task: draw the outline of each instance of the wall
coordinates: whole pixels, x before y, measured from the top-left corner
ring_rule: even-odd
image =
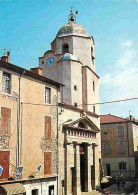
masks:
[[[54,181],[46,180],[48,181],[42,180],[38,181],[40,180],[36,181],[33,182],[33,183],[29,181],[24,182],[23,184],[26,190],[26,194],[28,195],[32,195],[32,190],[34,190],[38,189],[38,195],[48,195],[49,193],[49,188],[50,186],[54,186],[54,194],[52,195],[56,195],[57,193],[57,186],[56,182],[58,181]]]
[[[106,158],[123,157],[133,157],[134,155],[133,146],[132,127],[131,129],[132,123],[117,123],[115,124],[101,124],[101,131],[102,149],[102,156],[103,158],[108,157]],[[118,154],[118,143],[121,142],[125,143],[125,153],[123,154]],[[111,154],[104,154],[104,143],[108,143],[111,144]],[[124,131],[124,136],[120,137],[118,137],[118,127],[123,127]],[[104,133],[107,132],[107,134]]]
[[[127,177],[135,177],[135,162],[134,155],[133,142],[132,123],[130,122],[128,123],[119,123],[101,124],[101,135],[102,153],[102,160],[104,172],[105,176],[107,174],[106,169],[106,164],[110,164],[111,171],[111,175],[114,176],[121,173],[119,169],[119,163],[122,162],[126,162],[126,169],[123,173],[124,176]],[[122,142],[125,144],[125,153],[121,154],[118,153],[118,143],[119,143]],[[110,144],[111,149],[111,153],[109,154],[105,154],[104,149],[104,144],[107,144],[105,143]],[[123,127],[124,131],[124,136],[120,137],[118,137],[118,127]],[[131,170],[132,172],[129,171]]]
[[[52,169],[51,174],[55,176],[57,172],[56,168],[57,160],[56,146],[57,126],[57,106],[52,106],[45,104],[45,86],[51,88],[51,104],[56,105],[57,99],[57,88],[54,86],[32,78],[27,77],[22,75],[20,79],[21,85],[20,87],[21,91],[21,102],[20,127],[19,125],[20,131],[20,140],[19,151],[20,159],[19,164],[23,166],[23,178],[27,178],[31,175],[38,177],[44,175],[44,152],[52,152]],[[11,109],[11,125],[9,143],[5,149],[4,144],[0,144],[2,150],[6,150],[10,151],[10,172],[9,177],[11,176],[15,178],[16,160],[17,126],[17,120],[19,93],[19,75],[11,71],[0,69],[0,111],[2,107],[6,107]],[[2,80],[2,71],[11,73],[11,94],[4,94],[1,89],[2,85],[1,86]],[[51,140],[46,140],[44,134],[45,136],[45,116],[51,116],[51,136],[52,136]],[[43,165],[40,172],[37,176],[36,174],[36,169],[39,164]]]
[[[104,172],[104,176],[106,176],[107,175],[106,164],[110,164],[111,171],[111,175],[112,177],[116,177],[118,175],[119,177],[122,173],[124,177],[128,178],[131,177],[129,178],[134,178],[135,176],[135,161],[134,157],[129,157],[131,158],[125,157],[121,157],[123,158],[102,158],[102,163]],[[119,163],[122,162],[126,163],[126,170],[122,172],[122,171],[119,170]]]

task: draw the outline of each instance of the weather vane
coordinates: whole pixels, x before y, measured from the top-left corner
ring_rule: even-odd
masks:
[[[75,15],[76,13],[77,16],[78,12],[77,10],[76,12],[74,15],[73,10],[73,6],[71,6],[70,14],[69,17],[68,21],[71,22],[75,23],[76,21],[76,16]]]

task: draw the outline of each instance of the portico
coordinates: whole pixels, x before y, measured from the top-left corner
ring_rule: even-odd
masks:
[[[90,192],[95,189],[95,185],[93,185],[95,182],[95,159],[96,135],[99,131],[94,130],[94,128],[90,127],[93,129],[88,129],[84,128],[71,126],[71,123],[67,125],[64,125],[65,143],[65,193],[68,194],[80,195],[82,191],[83,192]],[[86,116],[85,119],[87,118]]]

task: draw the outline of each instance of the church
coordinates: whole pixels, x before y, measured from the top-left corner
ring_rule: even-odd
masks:
[[[100,120],[99,113],[99,105],[94,103],[99,103],[99,77],[95,71],[95,67],[94,38],[88,34],[82,26],[76,23],[76,16],[71,9],[67,24],[63,25],[52,42],[51,45],[51,50],[46,51],[42,57],[39,57],[39,67],[42,71],[43,76],[65,85],[60,88],[61,95],[58,99],[58,114],[57,145],[57,154],[58,194],[60,195],[64,194],[69,195],[73,194],[78,195],[83,194],[83,192],[91,192],[97,188],[100,184],[100,172],[101,150]]]

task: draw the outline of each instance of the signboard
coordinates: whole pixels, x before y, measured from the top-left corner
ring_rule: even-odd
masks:
[[[41,164],[41,163],[37,165],[36,171],[36,175],[39,175],[41,170],[42,165]]]
[[[16,168],[16,177],[17,179],[21,179],[22,177],[22,173],[23,167],[20,167]]]

